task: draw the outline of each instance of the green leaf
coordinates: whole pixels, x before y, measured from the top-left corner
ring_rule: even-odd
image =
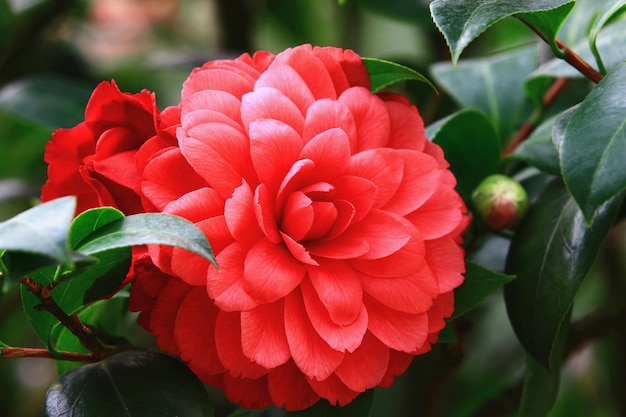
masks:
[[[472,110],[465,110],[454,114],[443,120],[438,122],[427,129],[427,136],[443,148],[446,159],[450,164],[450,168],[457,178],[457,189],[464,197],[468,198],[479,183],[486,177],[497,172],[500,161],[500,146],[498,136],[491,122],[483,113]]]
[[[371,58],[363,58],[363,60],[370,76],[372,92],[376,93],[382,89],[400,81],[415,80],[426,83],[436,91],[436,89],[428,79],[421,74],[414,70],[405,66],[395,63],[379,59]]]
[[[78,215],[72,222],[69,234],[69,241],[72,248],[79,248],[82,241],[89,238],[90,234],[104,226],[115,221],[124,219],[124,214],[120,211],[112,207],[100,207],[87,210]]]
[[[68,233],[71,221],[74,215],[76,204],[76,197],[64,197],[34,207],[0,224],[0,249],[6,249],[4,261],[10,273],[5,280],[5,290],[7,285],[14,285],[20,277],[48,265],[57,265],[71,266],[73,262],[73,257],[68,244]]]
[[[108,223],[83,239],[76,249],[82,253],[90,255],[122,247],[150,244],[155,244],[175,246],[184,249],[201,256],[216,265],[215,259],[211,248],[203,232],[191,222],[181,217],[159,213],[146,213],[133,215]]]
[[[137,417],[206,417],[213,416],[213,411],[202,383],[197,378],[186,366],[179,361],[161,353],[132,351],[112,356],[101,362],[80,367],[70,371],[55,381],[49,389],[46,395],[44,410],[44,417],[60,417],[70,415],[74,417],[107,417],[114,416]]]
[[[519,412],[519,417],[546,417],[551,410],[558,396],[560,381],[560,370],[564,355],[571,314],[571,309],[555,337],[555,343],[550,360],[551,365],[550,370],[534,359],[531,355],[527,355],[524,382]]]
[[[599,211],[592,224],[588,227],[577,205],[559,180],[555,180],[541,193],[520,225],[512,241],[506,265],[506,273],[517,275],[517,279],[506,285],[504,291],[508,314],[515,333],[527,352],[546,367],[550,368],[556,337],[570,310],[578,288],[590,269],[600,245],[611,226],[621,206],[621,198],[616,198],[605,204]]]
[[[343,407],[336,406],[332,406],[325,400],[321,400],[306,410],[294,412],[288,412],[286,417],[369,417],[371,414],[374,396],[374,390],[368,390],[358,396],[350,403]]]
[[[455,310],[452,319],[456,318],[468,312],[479,304],[493,292],[507,283],[515,279],[515,275],[507,275],[496,272],[486,268],[470,260],[466,260],[466,267],[465,280],[462,285],[454,291],[455,299]]]
[[[128,311],[128,297],[115,297],[110,299],[98,301],[86,307],[78,313],[79,319],[84,323],[113,338],[118,338],[122,336],[122,319]],[[82,353],[90,353],[87,349],[83,347],[78,338],[65,327],[58,325],[55,330],[58,329],[58,335],[55,335],[55,341],[54,348],[58,351],[66,351]],[[57,371],[60,376],[72,369],[79,367],[81,364],[77,362],[61,360],[57,362]]]
[[[11,83],[0,89],[0,110],[18,115],[25,119],[50,128],[71,127],[81,122],[84,118],[84,110],[91,93],[91,90],[74,82],[59,78],[41,76],[18,80]]]
[[[513,131],[517,129],[520,122],[525,116],[530,107],[529,101],[524,94],[524,79],[536,68],[538,61],[538,56],[536,47],[531,47],[494,55],[487,58],[465,60],[454,66],[449,63],[438,63],[433,65],[430,72],[437,83],[462,107],[480,110],[490,117],[500,133],[503,142],[509,139]]]
[[[515,152],[506,158],[511,159],[520,160],[538,169],[543,172],[554,175],[560,175],[560,168],[558,156],[552,140],[552,130],[556,117],[552,117],[538,126],[529,137],[516,148]]]
[[[558,150],[564,179],[570,192],[580,207],[587,222],[591,222],[596,211],[608,200],[626,188],[626,169],[624,169],[624,161],[626,157],[626,102],[623,98],[626,94],[626,63],[622,63],[611,71],[592,91],[574,112],[570,114],[567,122],[562,131],[556,128],[555,135],[560,137]],[[563,123],[557,124],[560,128]]]
[[[448,42],[452,56],[452,62],[456,64],[463,50],[477,37],[484,31],[501,19],[511,16],[519,16],[536,23],[546,38],[553,38],[561,25],[574,6],[574,0],[536,0],[514,1],[482,0],[434,0],[430,6],[431,14],[437,26]]]
[[[605,3],[603,8],[594,20],[589,32],[589,47],[593,53],[598,67],[603,74],[607,72],[596,44],[598,35],[607,23],[610,20],[615,16],[624,11],[626,7],[626,0],[610,0]]]

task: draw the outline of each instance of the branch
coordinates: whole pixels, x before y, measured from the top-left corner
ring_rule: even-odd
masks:
[[[0,347],[0,358],[42,358],[80,362],[95,362],[99,360],[95,354],[87,354],[64,351],[59,351],[54,354],[47,349],[37,348],[9,347]]]
[[[37,309],[49,312],[77,337],[81,344],[90,351],[95,359],[102,360],[113,353],[102,344],[92,328],[81,321],[76,314],[68,315],[58,306],[52,297],[51,293],[55,286],[55,283],[45,286],[34,280],[28,277],[23,277],[20,281],[24,286],[40,300],[41,304],[36,307]]]
[[[558,55],[558,57],[563,59],[582,74],[595,83],[597,83],[603,79],[603,75],[599,72],[561,41],[557,38],[555,38],[556,45],[562,53],[562,57]],[[552,47],[553,47],[550,41],[536,28],[526,20],[518,17],[519,20],[521,21],[537,34],[542,40]]]
[[[549,108],[554,102],[558,96],[569,84],[572,80],[565,78],[558,78],[546,92],[544,96],[543,96],[541,108],[535,110],[513,138],[502,153],[502,157],[505,157],[513,153],[518,146],[531,135],[540,122],[541,116],[545,110]]]

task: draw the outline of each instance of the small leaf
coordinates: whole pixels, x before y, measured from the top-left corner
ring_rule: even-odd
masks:
[[[428,79],[414,70],[405,66],[395,63],[379,59],[369,58],[363,58],[363,60],[370,76],[372,92],[376,93],[382,89],[400,81],[415,80],[426,83],[436,91],[436,89]]]
[[[536,68],[538,61],[537,48],[533,47],[497,54],[489,57],[462,61],[456,66],[445,62],[434,64],[430,71],[437,83],[462,107],[480,110],[490,117],[498,130],[503,142],[507,141],[514,130],[518,128],[519,121],[524,119],[530,108],[530,102],[524,94],[524,79]]]
[[[44,417],[60,417],[70,415],[74,417],[107,417],[114,416],[137,417],[172,417],[213,417],[213,411],[203,385],[189,369],[179,361],[161,353],[131,351],[112,356],[101,362],[80,367],[69,371],[54,382],[46,394],[44,413]]]
[[[507,275],[496,272],[483,267],[475,262],[468,260],[466,266],[465,280],[462,285],[454,291],[455,299],[455,309],[452,319],[456,318],[466,313],[478,305],[493,292],[507,283],[515,279],[515,275]]]
[[[560,175],[560,169],[558,155],[553,143],[552,136],[552,130],[556,116],[545,121],[535,129],[535,131],[523,142],[516,148],[515,152],[506,158],[520,160],[538,169],[543,172],[554,175]]]
[[[343,407],[336,406],[332,406],[325,400],[321,400],[312,406],[305,410],[296,412],[288,412],[286,417],[367,417],[371,415],[374,395],[374,390],[368,390],[358,396],[350,403]]]
[[[533,21],[547,38],[553,38],[561,25],[574,6],[574,0],[539,0],[509,1],[505,2],[493,0],[434,0],[430,6],[431,14],[437,26],[447,40],[452,56],[452,62],[456,64],[463,50],[480,34],[498,21],[506,17],[518,15]]]
[[[468,198],[479,183],[486,177],[497,172],[500,161],[500,146],[498,136],[491,122],[483,113],[472,110],[463,110],[427,128],[427,134],[432,140],[443,148],[447,160],[450,164],[450,168],[457,178],[457,189],[464,197]]]
[[[83,239],[76,249],[85,254],[89,255],[117,248],[149,244],[157,244],[174,246],[184,249],[201,256],[216,265],[214,256],[208,241],[202,231],[191,222],[181,217],[159,213],[135,214],[107,224]]]
[[[71,221],[74,215],[76,204],[76,197],[63,197],[34,207],[0,224],[0,249],[5,249],[5,263],[9,271],[5,285],[14,285],[20,277],[47,265],[72,265],[73,257],[68,244],[68,233]],[[15,251],[17,255],[7,260],[6,256]]]
[[[547,368],[551,367],[551,362],[557,334],[567,317],[579,287],[591,267],[601,243],[611,226],[621,206],[621,196],[610,201],[601,208],[590,226],[585,223],[582,213],[560,181],[556,179],[541,193],[520,225],[512,241],[507,261],[506,272],[517,275],[516,279],[504,287],[505,300],[510,321],[517,336],[526,351]]]
[[[570,192],[580,207],[587,221],[590,223],[599,207],[626,188],[626,171],[624,167],[624,159],[626,155],[626,102],[624,98],[626,91],[626,62],[612,70],[591,92],[573,113],[562,131],[558,131],[554,134],[561,137],[559,144],[559,154],[564,180]],[[562,127],[563,123],[558,123],[557,128]]]
[[[72,248],[76,248],[80,247],[83,240],[88,238],[90,234],[104,226],[115,221],[124,219],[124,214],[120,211],[112,207],[99,207],[87,210],[77,216],[72,222],[70,230],[69,243]]]

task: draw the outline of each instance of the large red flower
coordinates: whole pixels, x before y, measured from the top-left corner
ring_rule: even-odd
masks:
[[[70,129],[57,129],[45,149],[45,161],[49,164],[47,181],[42,189],[41,201],[46,201],[62,196],[77,195],[79,213],[89,208],[103,206],[113,206],[129,214],[137,213],[143,211],[140,198],[134,191],[138,175],[134,161],[135,153],[147,140],[156,135],[159,118],[159,112],[156,106],[154,94],[146,90],[136,94],[122,93],[114,82],[102,82],[95,89],[87,105],[85,113],[85,121]]]
[[[246,407],[283,406],[289,410],[306,408],[321,398],[343,405],[368,388],[391,385],[394,377],[405,370],[413,356],[428,351],[453,309],[453,289],[463,281],[464,264],[459,235],[463,227],[465,209],[440,148],[426,140],[422,121],[416,109],[400,96],[371,94],[369,76],[361,59],[353,51],[304,45],[277,54],[261,53],[232,60],[212,61],[195,70],[183,85],[178,145],[163,148],[151,157],[142,173],[141,191],[146,202],[158,210],[188,218],[205,232],[216,254],[219,272],[205,261],[179,249],[151,247],[148,255],[135,261],[131,308],[141,312],[140,323],[156,335],[160,348],[180,356],[205,382],[223,387],[228,398]]]

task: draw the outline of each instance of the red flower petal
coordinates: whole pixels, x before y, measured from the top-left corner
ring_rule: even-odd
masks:
[[[149,328],[153,335],[157,336],[157,343],[159,347],[165,351],[175,355],[179,355],[179,351],[175,337],[175,321],[171,318],[176,316],[181,304],[188,294],[193,288],[177,279],[170,279],[160,292],[156,300],[150,316]]]
[[[241,312],[241,341],[243,354],[249,359],[265,368],[270,369],[275,368],[287,362],[291,356],[285,333],[283,302],[277,302],[263,305],[251,310]]]
[[[219,359],[214,341],[215,325],[218,312],[202,287],[196,287],[190,291],[180,305],[177,316],[170,316],[170,320],[176,320],[175,335],[176,341],[180,351],[180,356],[201,379],[209,379],[225,371]]]
[[[308,180],[311,183],[322,181],[327,181],[343,174],[350,161],[350,147],[349,140],[344,131],[336,128],[322,132],[308,141],[302,150],[299,159],[309,159],[314,162],[315,167]]]
[[[364,294],[364,303],[367,309],[369,317],[369,330],[380,340],[386,345],[393,349],[405,352],[412,352],[420,348],[426,342],[428,334],[428,317],[426,313],[418,314],[410,314],[391,309],[382,304],[366,294]]]
[[[313,94],[303,78],[294,68],[281,62],[276,62],[271,65],[271,69],[263,73],[256,83],[255,88],[266,87],[273,88],[279,90],[297,106],[302,114],[306,114],[309,106],[314,102],[315,98]]]
[[[465,267],[463,253],[463,249],[448,235],[438,239],[426,241],[426,259],[432,271],[437,278],[439,285],[439,289],[441,293],[448,292],[457,287],[464,281],[463,273],[465,272]]]
[[[384,148],[378,148],[364,151],[352,156],[347,173],[347,174],[363,178],[373,183],[377,188],[377,193],[373,203],[373,208],[381,208],[390,201],[400,186],[404,175],[404,160],[395,150]]]
[[[268,119],[253,121],[249,126],[250,146],[251,158],[261,183],[265,184],[271,193],[275,194],[283,179],[297,158],[303,146],[303,142],[298,133],[289,126],[277,120]]]
[[[216,260],[220,268],[219,272],[213,268],[209,269],[206,276],[206,286],[209,296],[214,300],[217,307],[225,311],[237,311],[248,310],[254,308],[258,305],[254,300],[253,296],[248,293],[244,287],[244,264],[245,258],[248,252],[248,247],[235,242],[225,248],[217,254]]]
[[[243,277],[245,290],[259,303],[269,303],[284,297],[299,285],[305,274],[305,270],[301,263],[297,261],[283,245],[271,243],[268,239],[263,238],[251,247],[245,259]]]
[[[321,301],[329,313],[332,320],[339,325],[347,325],[353,322],[361,312],[362,300],[362,291],[360,277],[345,262],[326,260],[320,260],[320,267],[307,267],[307,274]]]
[[[235,377],[252,378],[256,379],[268,373],[268,369],[250,361],[243,353],[242,348],[241,325],[239,312],[228,312],[220,311],[218,313],[215,325],[215,342],[219,359],[225,368],[228,369],[230,375]]]
[[[248,184],[244,179],[244,183],[235,189],[231,198],[226,201],[224,207],[224,214],[226,223],[233,238],[238,241],[245,244],[251,244],[259,240],[263,235],[259,228],[255,214],[254,201],[253,193]]]
[[[302,134],[302,138],[305,143],[321,133],[334,128],[339,128],[344,131],[349,140],[351,153],[355,153],[357,144],[357,135],[356,124],[349,108],[340,102],[328,99],[323,99],[315,102],[311,105],[306,113],[304,128]]]
[[[360,311],[353,321],[347,324],[339,324],[332,320],[328,310],[324,305],[312,285],[308,280],[304,280],[301,285],[301,289],[306,310],[310,320],[314,328],[317,332],[328,344],[332,348],[338,351],[345,352],[343,351],[351,352],[358,348],[361,343],[367,328],[368,319],[367,312],[362,303],[359,303],[360,307]]]
[[[362,392],[378,385],[386,374],[389,360],[389,347],[382,343],[374,336],[367,331],[362,342],[358,349],[349,354],[345,355],[344,359],[340,365],[336,369],[335,373],[346,386],[350,389],[358,392]]]
[[[412,314],[417,314],[426,312],[433,305],[433,299],[439,295],[437,280],[426,264],[423,264],[421,270],[417,273],[402,277],[385,278],[370,276],[363,276],[361,280],[364,291],[381,303],[392,309]]]
[[[339,98],[339,101],[349,107],[356,123],[358,136],[357,143],[356,152],[376,148],[385,147],[389,139],[390,127],[390,122],[388,113],[385,105],[381,99],[371,93],[368,89],[361,87],[352,87],[343,92]]]
[[[273,403],[288,410],[302,410],[311,406],[321,398],[315,393],[302,373],[295,365],[293,361],[289,361],[284,365],[270,372],[268,376],[268,384],[269,390]]]
[[[339,404],[339,406],[344,406],[351,402],[360,393],[349,389],[335,374],[331,374],[327,379],[320,381],[310,378],[308,381],[309,384],[317,394],[328,401],[332,405]]]
[[[281,230],[295,241],[300,241],[309,232],[314,220],[314,210],[312,204],[312,200],[302,192],[296,191],[289,196],[283,211],[281,226]]]
[[[353,221],[356,222],[360,220],[368,214],[374,203],[375,197],[378,191],[376,186],[372,181],[358,176],[345,175],[332,180],[335,187],[335,198],[338,200],[344,200],[351,203],[355,210]]]
[[[314,378],[318,380],[323,380],[329,377],[334,371],[343,359],[344,353],[333,349],[318,335],[308,318],[300,291],[296,290],[289,294],[285,299],[285,329],[292,356],[295,363],[302,372],[310,378]]]
[[[365,240],[368,245],[368,251],[359,257],[362,259],[378,259],[386,257],[400,250],[411,238],[410,233],[401,221],[391,214],[380,210],[372,210],[364,219],[357,223],[353,223],[344,233],[335,240],[344,238],[357,237]]]
[[[227,398],[234,403],[239,403],[243,408],[258,409],[267,407],[273,404],[268,387],[267,375],[257,379],[234,377],[227,373],[223,377],[224,388],[224,392]]]
[[[241,116],[243,125],[247,130],[252,122],[265,119],[273,119],[282,122],[301,134],[304,123],[304,117],[296,105],[286,96],[280,91],[274,88],[262,87],[254,90],[254,91],[243,96],[241,106]]]
[[[423,151],[425,145],[426,139],[423,121],[414,107],[410,107],[404,104],[393,101],[385,101],[384,103],[387,108],[390,120],[390,130],[388,147],[398,149],[408,149],[418,151]]]
[[[255,189],[254,202],[254,210],[258,225],[261,229],[266,237],[273,243],[277,244],[282,241],[276,222],[275,213],[275,203],[269,191],[265,184],[261,184]]]

